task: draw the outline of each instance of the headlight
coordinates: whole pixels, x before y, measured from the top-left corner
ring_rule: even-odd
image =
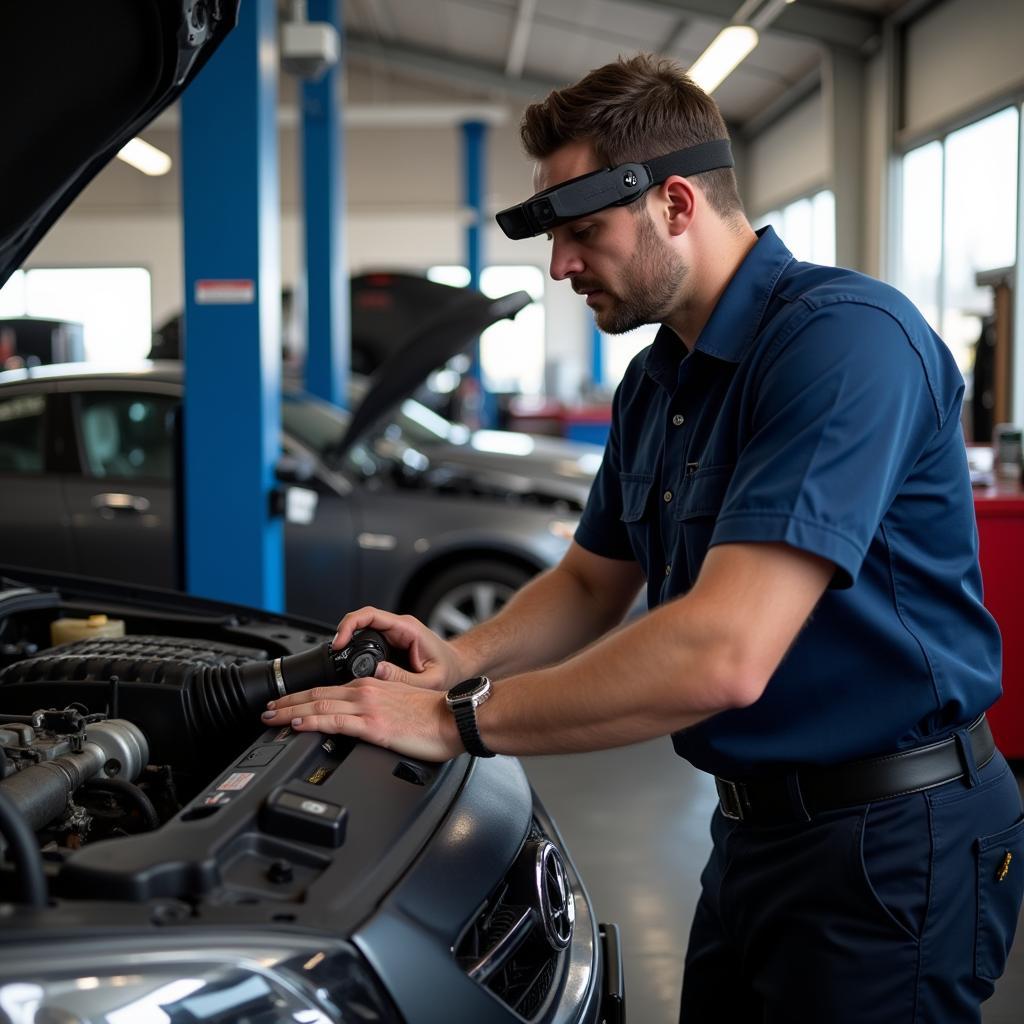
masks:
[[[17,949],[4,948],[0,973],[0,1023],[5,1024],[40,1024],[59,1020],[63,1024],[176,1024],[180,1021],[199,1021],[216,1024],[247,1020],[264,1024],[345,1024],[370,1020],[398,1024],[400,1018],[355,948],[335,940],[318,949],[305,940],[276,939],[256,945],[248,937],[219,935],[216,945],[142,951],[154,941],[149,936],[128,940],[50,943],[37,949],[19,943]]]
[[[567,541],[571,541],[579,524],[579,520],[554,520],[548,523],[549,531],[555,536]]]

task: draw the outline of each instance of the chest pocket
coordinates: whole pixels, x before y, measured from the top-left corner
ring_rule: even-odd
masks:
[[[734,465],[706,466],[684,477],[681,494],[674,509],[674,516],[679,534],[676,541],[678,551],[685,554],[690,584],[695,581],[707,552],[717,518],[733,475]]]
[[[634,554],[646,577],[648,570],[649,539],[648,532],[650,526],[647,514],[650,494],[654,479],[653,474],[631,473],[621,473],[620,478],[622,505],[621,520],[625,526]]]

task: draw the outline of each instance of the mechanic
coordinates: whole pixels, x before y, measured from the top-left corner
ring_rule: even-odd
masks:
[[[719,108],[676,65],[643,55],[604,66],[526,110],[521,131],[541,193],[498,217],[512,238],[546,232],[552,242],[550,275],[585,296],[600,329],[617,334],[650,322],[662,325],[652,345],[633,359],[615,395],[609,442],[574,542],[559,566],[526,585],[494,619],[447,643],[414,619],[367,607],[342,618],[334,646],[346,645],[356,627],[373,626],[407,651],[412,672],[384,662],[374,679],[292,695],[269,705],[268,722],[359,737],[408,755],[440,761],[462,753],[548,754],[608,748],[670,734],[677,753],[715,777],[720,800],[685,963],[681,1021],[853,1022],[974,1021],[1005,964],[1024,889],[1024,824],[1018,785],[993,743],[983,713],[1000,693],[1000,633],[983,605],[972,497],[959,418],[964,385],[951,354],[904,295],[859,273],[797,262],[770,227],[754,233],[742,210]],[[644,580],[650,612],[620,626]]]

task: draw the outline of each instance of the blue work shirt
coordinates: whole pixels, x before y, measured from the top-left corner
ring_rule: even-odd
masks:
[[[834,562],[835,578],[756,703],[722,713],[673,736],[674,749],[698,767],[733,779],[782,766],[837,763],[914,746],[947,734],[987,708],[1000,694],[1001,646],[998,628],[982,603],[976,524],[960,418],[964,382],[948,349],[906,297],[881,282],[851,271],[801,263],[767,227],[729,283],[689,355],[676,333],[663,326],[651,346],[634,357],[616,393],[608,446],[575,538],[582,547],[605,557],[637,560],[645,574],[650,608],[689,591],[711,545],[777,541]]]

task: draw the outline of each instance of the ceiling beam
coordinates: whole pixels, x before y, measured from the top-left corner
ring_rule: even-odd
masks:
[[[739,130],[741,138],[749,142],[765,131],[802,102],[820,89],[822,81],[820,64],[788,87],[784,92],[744,123]]]
[[[881,19],[855,9],[839,7],[816,7],[805,0],[796,3],[788,4],[766,30],[770,34],[787,35],[791,37],[861,51],[881,35]],[[642,6],[671,11],[681,16],[698,17],[723,25],[732,22],[741,5],[739,0],[615,0],[625,6]]]
[[[519,7],[511,39],[506,63],[505,74],[514,78],[521,78],[536,6],[536,0],[519,0]]]
[[[385,66],[402,73],[424,76],[466,88],[503,93],[522,98],[535,99],[541,98],[553,89],[562,87],[564,82],[536,78],[510,77],[495,66],[393,41],[383,44],[360,34],[348,33],[346,40],[346,54],[349,59],[360,60],[379,66]]]

